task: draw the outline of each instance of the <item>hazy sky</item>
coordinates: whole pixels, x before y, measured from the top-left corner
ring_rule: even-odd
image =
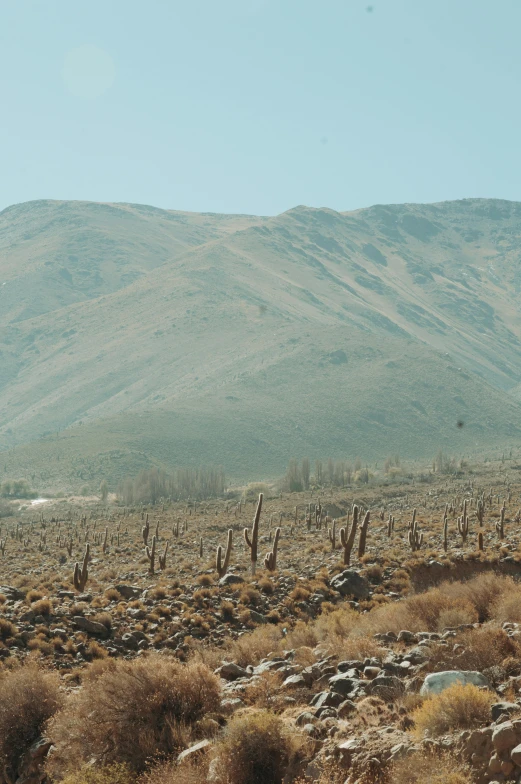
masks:
[[[376,203],[430,201],[477,196],[521,200],[521,46],[521,0],[131,0],[0,0],[0,209],[13,203],[41,198],[136,202],[186,210],[275,214],[300,203],[346,210]]]

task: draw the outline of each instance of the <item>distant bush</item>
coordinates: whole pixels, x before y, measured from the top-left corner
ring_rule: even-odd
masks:
[[[260,493],[262,493],[266,498],[269,493],[269,487],[266,483],[260,482],[252,482],[247,485],[243,492],[243,496],[242,496],[245,501],[250,501],[257,500]]]
[[[0,519],[8,517],[13,516],[13,509],[10,503],[7,501],[0,499]]]
[[[27,480],[23,479],[11,480],[4,481],[0,487],[0,496],[4,498],[23,499],[33,499],[38,497],[38,493],[31,488]]]
[[[175,469],[172,475],[158,468],[154,468],[142,471],[137,477],[127,479],[119,484],[117,492],[119,497],[125,505],[131,505],[137,503],[155,503],[164,498],[187,499],[203,499],[222,496],[225,490],[225,475],[222,467],[201,467],[199,468],[183,468]]]
[[[25,666],[13,671],[3,673],[0,679],[0,768],[8,775],[4,776],[7,781],[16,781],[18,772],[18,767],[22,757],[41,733],[46,722],[60,707],[62,699],[59,689],[59,681],[57,677],[43,672],[34,666]]]
[[[126,662],[121,660],[101,671],[100,677],[87,681],[80,692],[70,696],[63,710],[52,720],[48,732],[55,746],[55,750],[48,763],[51,777],[60,778],[95,757],[101,765],[123,764],[136,773],[144,771],[151,760],[164,758],[179,752],[188,745],[196,734],[195,726],[207,712],[217,710],[220,700],[219,680],[205,665],[194,662],[187,665],[156,655],[142,661]]]

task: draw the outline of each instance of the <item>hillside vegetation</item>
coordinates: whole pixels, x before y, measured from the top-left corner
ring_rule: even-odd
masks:
[[[521,324],[516,296],[520,288],[521,204],[494,200],[466,200],[430,205],[378,206],[350,213],[298,207],[273,218],[188,214],[140,206],[43,201],[14,206],[0,214],[0,465],[0,478],[32,477],[33,485],[43,487],[98,485],[103,476],[113,483],[151,466],[222,465],[232,479],[280,475],[292,455],[375,460],[399,452],[413,458],[432,456],[439,447],[462,454],[517,442],[520,434]]]

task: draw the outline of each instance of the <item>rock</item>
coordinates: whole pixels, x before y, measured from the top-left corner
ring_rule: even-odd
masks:
[[[125,584],[118,584],[113,587],[120,593],[122,597],[128,600],[133,599],[139,598],[142,594],[142,590],[137,587]]]
[[[337,714],[338,718],[344,719],[353,714],[357,710],[356,705],[352,700],[345,700],[337,707]]]
[[[504,702],[500,702],[492,705],[491,708],[491,717],[493,721],[497,721],[502,715],[511,715],[512,713],[520,711],[521,706],[516,703]]]
[[[405,691],[405,685],[397,676],[387,676],[383,675],[375,678],[368,686],[369,691],[371,695],[379,697],[385,701],[391,701],[402,695]]]
[[[194,745],[185,750],[178,755],[177,760],[178,764],[188,761],[192,762],[195,758],[208,750],[211,745],[211,740],[206,739]]]
[[[234,662],[224,662],[221,667],[216,670],[215,669],[215,673],[224,679],[229,681],[233,681],[239,678],[248,677],[249,673],[245,669]]]
[[[11,586],[0,586],[0,594],[4,595],[8,601],[17,601],[21,600],[25,598],[25,594],[21,591]]]
[[[305,711],[296,718],[295,723],[298,726],[303,726],[314,721],[316,717],[315,718],[314,714],[308,711]]]
[[[47,779],[46,773],[43,767],[46,757],[52,745],[51,741],[45,738],[38,738],[30,747],[22,759],[18,769],[18,777],[15,784],[40,784]]]
[[[363,674],[365,678],[371,680],[375,678],[380,674],[381,670],[379,667],[372,666],[368,666],[363,669]]]
[[[128,632],[122,635],[121,640],[125,647],[131,650],[138,651],[139,647],[137,638],[131,633]]]
[[[521,739],[520,733],[515,731],[516,730],[511,722],[507,721],[499,724],[493,732],[492,741],[494,748],[498,753],[509,750],[515,747]]]
[[[87,632],[87,634],[91,634],[105,638],[109,636],[109,631],[105,625],[91,620],[82,616],[74,616],[71,621],[75,627]]]
[[[232,574],[228,573],[222,577],[219,581],[219,586],[223,587],[226,586],[236,585],[244,582],[244,578],[239,575]]]
[[[413,644],[417,643],[419,638],[417,635],[407,630],[403,630],[399,632],[397,639],[398,642],[403,642]]]
[[[267,624],[268,622],[267,618],[263,615],[253,610],[250,610],[250,620],[257,624]]]
[[[457,683],[465,684],[472,684],[481,687],[490,687],[488,680],[481,673],[473,671],[461,671],[455,670],[435,673],[427,675],[420,690],[420,694],[424,696],[426,695],[439,694],[447,688]]]
[[[286,678],[282,684],[282,688],[303,688],[307,686],[306,681],[304,677],[300,674],[294,674]]]
[[[510,755],[511,760],[518,766],[521,767],[521,744],[519,744],[514,747],[511,752]]]
[[[240,708],[245,707],[245,703],[239,698],[228,698],[222,700],[220,704],[220,708],[222,712],[229,715],[233,713]]]
[[[330,690],[335,693],[346,696],[350,694],[358,688],[361,682],[357,679],[346,677],[344,673],[339,673],[328,680]]]
[[[338,707],[344,700],[342,695],[338,693],[332,692],[319,692],[311,699],[310,705],[316,708],[327,707]]]
[[[353,597],[357,600],[364,600],[368,598],[370,593],[368,581],[357,572],[353,570],[347,569],[342,572],[331,579],[330,584],[333,589],[339,592],[341,596],[349,596]]]

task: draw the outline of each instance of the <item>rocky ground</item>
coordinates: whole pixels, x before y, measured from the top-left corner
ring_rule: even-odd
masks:
[[[143,508],[56,503],[37,510],[28,507],[0,521],[0,678],[8,678],[21,664],[59,673],[61,691],[68,696],[81,693],[91,668],[108,672],[114,661],[148,662],[158,655],[184,662],[200,661],[219,677],[220,708],[211,714],[221,729],[235,717],[261,710],[277,716],[298,742],[284,770],[284,781],[395,782],[483,783],[521,780],[521,606],[519,530],[521,467],[508,462],[469,468],[464,474],[380,485],[290,493],[265,492],[259,518],[257,567],[252,575],[251,551],[242,534],[246,526],[252,536],[259,495],[251,487],[244,497],[200,503],[166,502]],[[219,781],[212,753],[220,735],[209,731],[186,739],[173,781],[184,781],[178,771],[188,764],[195,781]],[[41,728],[9,774],[4,767],[5,784],[42,781],[46,774],[45,761],[54,739]],[[343,545],[352,530],[355,504],[359,523],[348,563]],[[420,773],[425,760],[434,757],[441,760],[434,773]],[[229,529],[233,542],[228,569],[223,568]],[[264,558],[279,540],[276,565]],[[220,575],[216,567],[217,546],[223,547]],[[451,695],[448,707],[440,701],[444,693]]]

